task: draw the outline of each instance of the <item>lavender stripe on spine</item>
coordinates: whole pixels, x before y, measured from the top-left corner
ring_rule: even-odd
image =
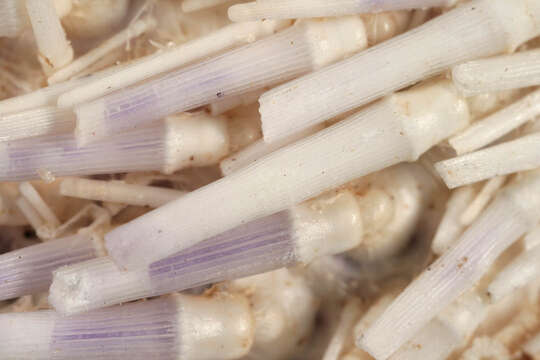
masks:
[[[50,351],[53,359],[73,359],[81,356],[85,359],[125,359],[127,358],[144,360],[148,359],[171,360],[178,359],[179,346],[178,339],[177,302],[172,298],[167,298],[126,305],[71,317],[57,317],[51,338]]]
[[[148,271],[155,293],[160,294],[176,290],[180,290],[210,283],[237,278],[264,272],[292,264],[295,260],[290,217],[287,210],[279,213],[253,221],[211,238],[191,248],[165,259],[151,264]]]
[[[86,104],[79,105],[75,109],[78,120],[77,128],[85,132],[93,126],[88,124],[95,122],[97,131],[104,131],[106,137],[126,129],[133,129],[171,114],[192,109],[226,97],[235,95],[278,82],[285,81],[295,76],[309,71],[312,65],[309,53],[309,46],[295,27],[291,29],[198,64],[173,72],[141,85],[132,87]]]
[[[288,210],[255,220],[213,237],[142,269],[133,271],[120,271],[110,258],[97,259],[85,263],[75,264],[56,271],[50,291],[50,302],[60,313],[71,314],[141,298],[182,290],[211,283],[243,277],[287,266],[297,262],[308,263],[318,256],[342,252],[357,246],[362,239],[363,229],[359,205],[354,193],[345,190],[335,193],[329,193]]]
[[[92,238],[87,235],[74,235],[31,246],[4,254],[0,256],[0,300],[8,299],[47,290],[52,280],[52,273],[56,268],[73,263],[90,259],[96,257],[96,250]]]
[[[343,17],[318,21],[305,21],[272,36],[218,56],[201,63],[168,74],[143,84],[76,107],[78,139],[81,144],[113,135],[122,129],[131,129],[169,114],[191,109],[223,99],[279,83],[342,59],[354,52],[360,51],[368,45],[364,22],[359,17]]]

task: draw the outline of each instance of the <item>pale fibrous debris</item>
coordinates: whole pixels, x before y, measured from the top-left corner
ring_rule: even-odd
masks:
[[[540,323],[539,130],[538,111],[540,8],[539,0],[288,0],[0,0],[0,321],[0,359],[147,359],[346,360],[540,359],[538,334]]]

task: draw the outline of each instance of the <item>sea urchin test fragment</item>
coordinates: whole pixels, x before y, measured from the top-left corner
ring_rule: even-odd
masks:
[[[138,218],[130,223],[115,229],[106,235],[106,243],[109,253],[117,263],[130,269],[140,268],[245,222],[280,211],[349,181],[404,161],[413,161],[435,144],[467,126],[470,117],[466,103],[459,97],[450,81],[440,81],[421,86],[390,96],[350,117],[309,137],[271,153],[253,164]]]
[[[455,245],[447,251],[407,287],[367,331],[358,337],[357,344],[377,359],[386,359],[413,336],[447,305],[481,278],[501,253],[526,232],[531,230],[540,220],[540,173],[536,171],[527,174],[519,181],[505,188],[475,222],[468,228]],[[424,296],[427,292],[431,296]],[[390,332],[392,336],[386,336]]]
[[[85,144],[113,136],[120,132],[135,129],[167,115],[196,108],[224,98],[255,90],[262,87],[282,82],[341,59],[366,47],[367,43],[363,21],[358,17],[348,17],[319,21],[306,21],[271,36],[197,64],[168,73],[158,78],[142,84],[75,107],[77,118],[77,139],[80,144]]]
[[[253,322],[247,298],[241,295],[223,295],[214,297],[177,295],[164,298],[129,304],[117,307],[69,317],[64,317],[52,311],[0,314],[0,327],[6,331],[0,332],[0,357],[6,359],[40,360],[57,359],[70,360],[79,357],[90,360],[107,359],[201,359],[232,360],[246,355],[250,348],[253,334]]]
[[[452,6],[457,0],[380,0],[376,1],[370,0],[274,0],[270,1],[264,0],[258,0],[258,1],[234,5],[229,8],[229,18],[233,21],[246,21],[262,19],[282,19],[305,18],[336,16],[407,9],[422,8],[445,6]]]
[[[137,299],[173,292],[221,281],[235,279],[276,269],[298,263],[309,263],[316,257],[343,252],[356,247],[363,239],[363,217],[370,215],[360,212],[361,200],[348,191],[341,191],[337,193],[326,194],[286,211],[255,220],[209,239],[167,258],[152,264],[147,268],[134,271],[120,271],[109,258],[103,258],[62,268],[55,272],[53,285],[50,290],[50,302],[59,312],[69,314]]]
[[[536,0],[472,0],[410,31],[375,46],[350,58],[275,88],[262,95],[260,99],[264,140],[270,142],[332,118],[420,80],[442,72],[456,63],[513,50],[520,44],[540,34],[540,3]]]

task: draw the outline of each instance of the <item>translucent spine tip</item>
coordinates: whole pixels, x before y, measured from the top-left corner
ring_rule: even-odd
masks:
[[[123,131],[133,129],[170,114],[195,108],[229,96],[233,96],[287,80],[318,67],[342,58],[347,54],[362,49],[366,44],[363,22],[357,18],[348,18],[319,22],[305,22],[279,33],[201,63],[168,74],[144,84],[76,107],[77,121],[81,143],[110,136]],[[328,44],[337,44],[329,50]],[[90,130],[93,136],[87,136]]]
[[[151,30],[157,25],[154,19],[149,17],[149,18],[136,21],[125,29],[117,33],[92,50],[81,56],[76,59],[68,65],[53,73],[47,80],[49,84],[57,83],[68,80],[91,65],[110,52],[120,47],[128,42],[133,38],[137,37],[142,34]]]
[[[452,188],[488,179],[493,177],[534,169],[540,166],[540,133],[533,134],[524,136],[516,140],[507,142],[464,155],[439,162],[434,165],[436,169],[448,187]]]
[[[363,13],[371,13],[375,12],[432,7],[449,6],[456,2],[453,0],[385,0],[381,1],[363,0],[273,0],[271,1],[259,0],[258,1],[234,5],[230,7],[228,12],[229,18],[233,21],[247,21],[261,19],[283,19],[306,18],[340,16]]]
[[[454,82],[460,91],[467,96],[470,96],[487,92],[492,92],[526,87],[540,85],[540,50],[532,50],[517,53],[472,61],[455,66],[452,70],[452,77]]]
[[[475,283],[486,272],[501,253],[523,234],[533,228],[540,219],[540,197],[538,192],[540,188],[540,175],[532,173],[528,175],[518,183],[511,186],[499,194],[497,198],[462,236],[455,246],[446,252],[407,287],[372,326],[357,339],[358,345],[377,359],[386,359],[411,338],[447,305]],[[393,336],[386,336],[390,330]]]
[[[534,120],[540,113],[540,90],[537,90],[514,103],[491,115],[473,124],[463,132],[449,139],[449,143],[456,151],[458,155],[477,150],[491,143],[516,129],[528,121]]]
[[[109,251],[118,263],[128,268],[142,267],[242,223],[283,210],[325,191],[367,174],[403,161],[413,161],[435,144],[467,125],[469,116],[466,104],[458,97],[450,84],[445,81],[421,86],[390,97],[369,107],[345,120],[302,140],[269,154],[253,164],[185,196],[110,232],[107,237]],[[160,248],[151,246],[154,240],[161,244]],[[183,233],[182,238],[178,239],[177,233]],[[209,223],[206,219],[210,217],[214,220]],[[176,214],[183,214],[180,220]]]
[[[75,125],[75,114],[69,109],[61,109],[51,106],[47,106],[6,115],[0,115],[0,141],[9,141],[26,138],[54,134],[59,134],[66,133],[73,130]]]
[[[110,202],[136,206],[141,206],[158,207],[185,194],[185,192],[172,189],[132,184],[128,184],[120,181],[111,181],[95,180],[79,178],[70,178],[62,180],[60,184],[60,195],[75,197],[85,199]]]
[[[59,239],[53,240],[42,244],[34,245],[0,255],[0,300],[8,299],[47,290],[51,282],[53,270],[64,265],[70,264],[90,259],[96,256],[96,252],[91,237],[86,235],[75,235]]]
[[[24,1],[18,0],[5,0],[0,3],[0,37],[15,37],[19,35],[28,25],[28,20],[25,9],[24,5]]]
[[[539,30],[533,20],[540,17],[540,10],[533,0],[523,0],[508,2],[504,0],[475,0],[448,12],[410,31],[382,43],[346,60],[273,89],[262,95],[260,99],[264,141],[272,142],[291,133],[324,121],[374,100],[395,90],[405,87],[422,79],[440,73],[455,63],[508,51],[520,43],[537,35]],[[381,59],[389,59],[385,65],[381,67]]]
[[[27,11],[39,51],[38,58],[45,72],[50,73],[70,63],[73,58],[73,50],[67,38],[55,8],[54,0],[26,0],[25,2]]]
[[[58,98],[58,107],[71,107],[106,95],[152,77],[175,69],[194,61],[230,48],[254,41],[265,36],[270,35],[288,25],[290,22],[278,21],[259,21],[236,24],[232,24],[207,35],[203,36],[164,52],[145,57],[127,65],[105,77],[81,86],[73,91],[69,91]]]

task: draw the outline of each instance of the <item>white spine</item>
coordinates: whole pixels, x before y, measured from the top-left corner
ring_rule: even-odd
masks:
[[[59,96],[65,92],[67,92],[74,88],[95,80],[118,70],[116,67],[111,67],[94,74],[79,78],[45,87],[26,94],[10,98],[0,101],[0,115],[10,114],[21,111],[28,110],[40,107],[52,106],[56,106]]]
[[[518,43],[538,35],[540,28],[532,27],[531,20],[540,20],[540,9],[534,0],[518,0],[510,2],[503,0],[474,0],[442,15],[404,34],[384,42],[346,60],[280,86],[262,95],[260,99],[263,131],[265,141],[271,142],[307,127],[324,121],[374,100],[391,92],[414,83],[421,79],[440,73],[453,64],[480,57],[488,56],[510,50]],[[381,66],[381,59],[385,59],[385,63]]]
[[[55,8],[54,0],[26,0],[26,7],[39,51],[38,58],[45,72],[49,73],[70,63],[73,58],[73,50],[67,38]]]
[[[533,86],[540,85],[540,50],[532,50],[517,53],[472,61],[455,66],[452,70],[452,78],[458,89],[465,95],[470,96],[483,93],[528,87]]]
[[[439,162],[435,164],[435,168],[441,176],[448,187],[452,188],[488,179],[493,177],[534,169],[540,166],[540,133],[535,133],[520,138],[471,153]]]
[[[411,338],[447,305],[479,280],[504,250],[526,232],[533,228],[540,219],[540,173],[531,173],[518,183],[508,187],[486,210],[478,220],[468,229],[454,246],[430,266],[406,288],[375,323],[357,339],[357,344],[377,359],[386,359]],[[391,332],[391,337],[387,336]]]
[[[491,143],[519,127],[528,121],[535,119],[540,113],[540,90],[537,90],[514,103],[491,115],[473,124],[461,133],[449,139],[449,143],[456,151],[458,155],[477,150]]]
[[[49,303],[61,314],[68,315],[87,311],[141,298],[152,296],[152,287],[146,269],[139,271],[120,271],[108,256],[94,259],[62,267],[53,272],[53,281],[49,291]],[[77,291],[73,291],[75,287]]]
[[[363,229],[362,216],[355,195],[347,191],[322,196],[295,207],[291,211],[296,248],[295,257],[301,263],[307,264],[317,257],[325,255],[333,255],[356,247],[362,241]]]
[[[462,233],[465,227],[461,222],[460,218],[463,212],[469,205],[473,199],[475,194],[475,189],[471,186],[466,186],[454,190],[446,204],[446,210],[442,219],[438,227],[432,243],[432,249],[435,254],[440,255],[450,248]]]
[[[232,47],[251,42],[263,37],[270,35],[288,25],[290,22],[278,21],[257,21],[230,25],[207,35],[178,46],[170,50],[143,58],[130,64],[106,77],[93,81],[74,90],[67,92],[58,98],[58,107],[71,107],[106,95],[154,76],[174,69]]]
[[[0,314],[0,327],[2,330],[0,334],[2,346],[0,346],[0,358],[6,359],[29,360],[45,360],[50,359],[50,343],[57,315],[52,311],[40,311],[42,312],[23,313],[12,313]]]
[[[420,8],[444,6],[448,6],[456,2],[453,0],[384,0],[380,1],[364,0],[271,0],[273,1],[257,0],[259,1],[242,4],[234,5],[229,8],[229,18],[233,21],[243,21],[259,19],[283,19],[306,18],[350,15],[352,14]]]
[[[476,219],[486,206],[492,199],[498,190],[503,186],[507,179],[506,176],[502,176],[493,178],[487,181],[478,194],[465,210],[461,213],[460,221],[464,226],[468,226]]]
[[[265,156],[283,147],[291,144],[315,133],[325,127],[322,125],[319,125],[291,135],[273,143],[268,143],[261,139],[246,147],[238,152],[231,155],[224,159],[220,163],[220,168],[223,174],[227,176],[234,172],[251,164]]]
[[[78,136],[81,144],[111,136],[119,132],[134,129],[166,116],[182,111],[190,110],[210,103],[219,98],[233,96],[285,81],[316,68],[338,60],[367,46],[363,22],[358,18],[340,18],[321,22],[313,21],[302,23],[275,35],[186,68],[171,73],[140,85],[76,107]]]
[[[250,105],[256,103],[262,93],[266,91],[266,89],[260,89],[262,90],[257,90],[236,96],[231,97],[221,100],[215,102],[209,105],[210,114],[214,116],[220,115],[226,112],[239,106],[243,106]]]
[[[68,65],[57,71],[46,79],[50,85],[56,83],[68,80],[117,48],[128,42],[133,38],[137,37],[142,34],[151,30],[157,25],[153,18],[147,18],[135,22],[125,29],[117,33],[95,48],[91,50],[82,56],[76,59]]]
[[[46,135],[66,133],[74,129],[75,123],[75,114],[69,109],[60,109],[50,106],[37,108],[7,115],[0,115],[0,141],[10,141],[30,137],[42,136]]]
[[[120,264],[128,268],[137,268],[181,250],[207,238],[251,220],[278,212],[346,182],[403,161],[413,161],[435,144],[466,126],[469,120],[469,113],[463,100],[459,98],[449,82],[444,81],[429,84],[390,97],[361,111],[347,119],[302,140],[269,154],[253,164],[185,196],[110,232],[107,236],[107,245],[110,255]],[[151,246],[155,240],[160,242],[160,247]]]
[[[110,202],[138,206],[143,206],[158,207],[185,194],[185,192],[172,189],[132,184],[128,184],[118,181],[108,181],[94,180],[79,178],[70,178],[62,180],[60,184],[60,195],[69,196],[86,199]]]

